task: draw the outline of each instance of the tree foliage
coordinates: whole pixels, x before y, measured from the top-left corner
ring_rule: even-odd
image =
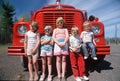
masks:
[[[12,40],[9,38],[11,38],[13,23],[13,16],[16,14],[14,13],[15,9],[14,6],[9,3],[9,1],[5,1],[7,2],[2,2],[1,7],[2,7],[1,10],[1,20],[2,28],[1,26],[2,32],[3,32],[7,33],[5,34],[7,38],[6,37],[5,41],[1,41],[6,43],[11,41],[8,40]]]
[[[15,8],[12,6],[14,5],[12,5],[7,1],[8,2],[3,2],[2,7],[2,14],[3,18],[2,16],[2,23],[5,31],[6,30],[10,30],[7,32],[11,31],[13,23],[12,18],[15,14],[15,12],[14,14]]]
[[[24,15],[23,13],[21,17],[24,18],[25,21],[29,21],[30,19],[30,15],[28,13],[24,13]]]

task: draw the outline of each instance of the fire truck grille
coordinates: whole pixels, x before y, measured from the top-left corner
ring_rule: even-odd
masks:
[[[71,28],[74,24],[74,13],[44,13],[44,18],[43,22],[44,20],[44,25],[50,25],[54,28],[52,29],[56,28],[56,19],[59,17],[63,17],[65,21],[65,27],[67,27],[70,34],[70,30]]]

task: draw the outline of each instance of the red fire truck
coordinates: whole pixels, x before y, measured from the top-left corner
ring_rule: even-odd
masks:
[[[85,10],[76,9],[76,8],[70,5],[64,4],[60,4],[60,0],[56,0],[57,4],[53,4],[47,5],[43,7],[40,9],[32,11],[31,16],[31,20],[34,20],[38,22],[39,26],[39,30],[38,30],[40,34],[43,34],[43,29],[45,25],[50,25],[54,28],[53,29],[56,27],[55,24],[56,20],[58,17],[62,17],[64,18],[67,29],[70,31],[71,27],[74,25],[78,27],[79,27],[79,32],[81,33],[83,30],[83,22],[87,20],[88,20],[87,13]],[[28,62],[24,60],[26,57],[25,58],[24,48],[24,36],[25,32],[29,30],[30,29],[29,24],[30,26],[30,22],[24,22],[23,20],[15,23],[14,22],[13,33],[12,46],[9,46],[8,49],[8,55],[15,56],[21,56],[23,57],[23,62],[25,62],[23,63]],[[92,30],[94,33],[95,38],[97,46],[96,44],[96,50],[98,58],[98,61],[100,61],[104,59],[105,55],[110,54],[110,46],[108,45],[106,45],[105,40],[104,31],[104,27],[103,23],[98,20],[98,18],[93,18],[90,22],[92,25]]]

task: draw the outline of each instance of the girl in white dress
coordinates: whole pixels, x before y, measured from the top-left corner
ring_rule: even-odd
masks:
[[[40,37],[39,39],[40,36],[38,32],[37,33],[38,27],[38,26],[37,22],[33,21],[32,21],[30,26],[30,30],[29,31],[25,33],[25,39],[24,44],[25,52],[28,58],[28,66],[30,78],[28,79],[31,81],[36,80],[34,81],[38,80],[38,60],[37,62],[38,56],[38,47],[40,43]],[[35,75],[33,78],[33,66],[35,71]]]

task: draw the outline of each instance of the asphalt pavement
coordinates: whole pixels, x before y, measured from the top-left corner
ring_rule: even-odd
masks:
[[[105,59],[100,63],[97,66],[93,67],[89,67],[89,68],[88,72],[87,70],[88,76],[91,79],[88,81],[120,81],[120,45],[112,45],[111,48],[111,53],[110,55],[106,55]],[[22,66],[20,57],[16,56],[8,56],[7,53],[7,48],[3,49],[5,50],[0,51],[0,81],[3,80],[28,80],[28,74],[29,76],[28,71],[24,71],[24,68]],[[74,76],[70,73],[67,77],[67,81],[75,81],[74,78]],[[53,75],[53,81],[56,81],[56,77],[57,79],[56,75]],[[40,71],[39,72],[40,74]]]

